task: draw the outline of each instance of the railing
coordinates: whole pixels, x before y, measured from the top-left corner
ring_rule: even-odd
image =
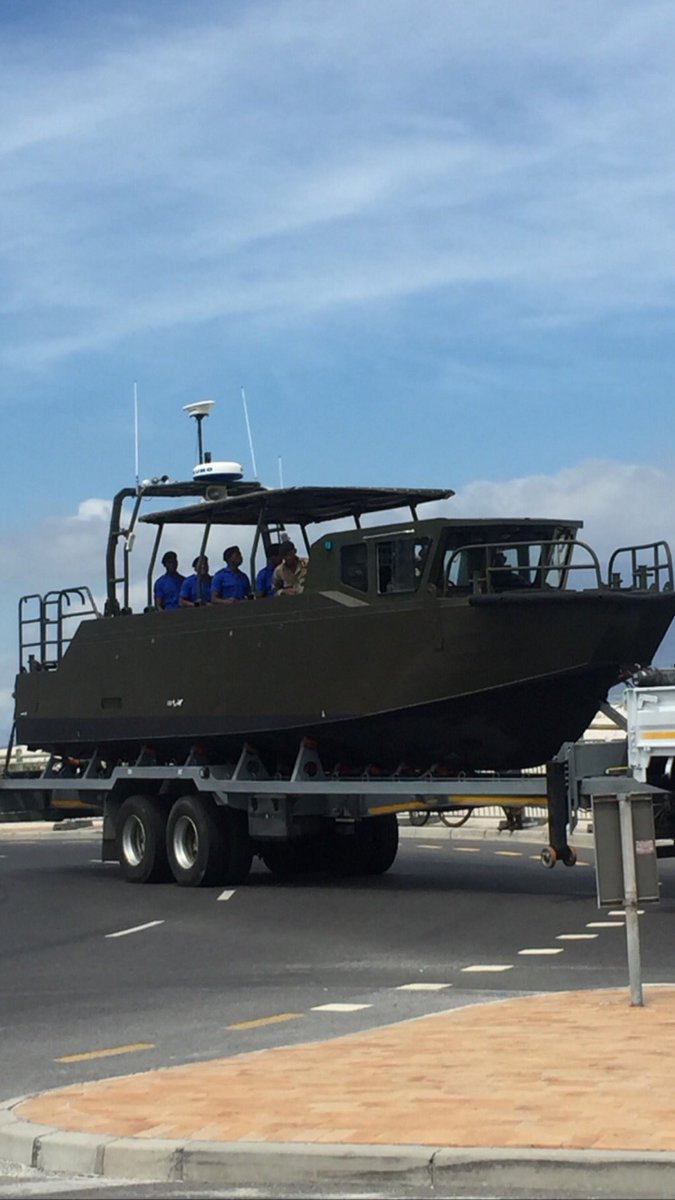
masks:
[[[491,593],[514,589],[540,589],[545,586],[547,576],[557,579],[557,583],[549,583],[549,587],[563,589],[567,574],[572,571],[591,571],[597,588],[603,587],[600,564],[595,552],[588,544],[578,541],[571,542],[567,540],[535,541],[528,540],[494,543],[466,544],[456,549],[446,564],[444,584],[444,595],[450,595],[457,590]],[[533,564],[523,561],[516,564],[494,562],[495,555],[511,550],[528,550],[533,548],[539,550],[540,554],[549,549],[548,561]],[[453,565],[464,554],[473,555],[478,565],[471,570],[471,580],[454,583],[450,578]],[[576,563],[571,561],[573,551],[578,548],[587,553],[587,561]],[[558,547],[565,552],[559,562],[555,561],[552,551]]]
[[[617,562],[621,556],[628,556],[629,564],[630,582],[624,590],[645,590],[658,591],[673,590],[673,563],[670,549],[665,540],[641,545],[621,547],[614,551],[609,561],[608,572],[609,586],[614,589],[622,590],[622,575],[617,569]],[[647,562],[639,562],[638,557],[641,552],[646,552]],[[665,581],[662,586],[662,578],[665,574]]]
[[[79,587],[50,591],[43,597],[38,594],[32,594],[22,597],[19,602],[18,618],[19,622],[19,672],[49,670],[58,666],[75,632],[74,622],[89,616],[97,617],[101,616],[89,587]]]

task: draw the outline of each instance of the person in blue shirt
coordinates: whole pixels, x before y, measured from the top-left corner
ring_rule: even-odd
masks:
[[[280,563],[282,559],[281,549],[281,545],[271,545],[267,555],[267,565],[260,570],[256,576],[256,596],[261,597],[269,597],[275,595],[272,583],[272,577],[275,569]]]
[[[240,569],[243,559],[238,546],[230,546],[224,552],[225,566],[218,571],[213,577],[211,594],[211,602],[215,604],[229,604],[249,598],[251,594],[250,582],[248,576]]]
[[[174,551],[167,551],[160,560],[165,568],[165,574],[157,578],[154,585],[154,599],[155,607],[159,610],[167,610],[178,609],[180,589],[184,581],[184,576],[178,572],[178,557]]]
[[[185,579],[180,590],[179,607],[190,607],[208,604],[210,600],[212,581],[209,571],[208,558],[198,556],[192,563],[194,574]]]

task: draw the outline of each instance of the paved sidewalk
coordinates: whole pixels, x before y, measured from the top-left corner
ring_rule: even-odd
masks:
[[[675,1190],[675,986],[646,987],[644,1008],[630,1008],[628,989],[545,994],[481,1003],[319,1043],[297,1045],[73,1086],[6,1105],[0,1115],[0,1157],[52,1169],[130,1177],[252,1185],[330,1183],[389,1177],[419,1185],[421,1196],[448,1173],[469,1166],[473,1172],[526,1173],[544,1189],[547,1169],[559,1183],[565,1169],[598,1173],[607,1195],[671,1196]]]

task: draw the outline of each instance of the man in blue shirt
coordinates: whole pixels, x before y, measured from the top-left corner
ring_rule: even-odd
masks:
[[[180,590],[179,607],[191,607],[210,603],[212,579],[209,571],[208,557],[198,557],[192,563],[194,574],[185,579]]]
[[[159,610],[165,610],[178,609],[180,589],[184,581],[184,577],[178,572],[178,561],[177,554],[173,551],[167,551],[163,556],[161,561],[166,573],[155,581],[154,588],[154,597],[155,607]]]
[[[282,558],[280,545],[271,545],[267,555],[267,565],[260,570],[256,576],[256,595],[259,597],[269,597],[274,595],[274,589],[272,583],[272,577],[275,569],[279,564]]]
[[[240,569],[243,558],[238,546],[231,546],[225,550],[223,556],[226,565],[215,574],[212,581],[211,600],[214,604],[229,604],[246,599],[251,596],[250,578]]]

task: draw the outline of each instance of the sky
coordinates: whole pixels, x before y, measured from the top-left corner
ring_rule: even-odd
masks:
[[[189,478],[195,459],[195,431],[182,406],[207,397],[217,404],[205,427],[205,447],[253,472],[241,397],[245,387],[258,476],[268,484],[346,484],[453,487],[448,515],[557,516],[584,519],[584,536],[606,557],[615,544],[675,537],[674,433],[675,317],[675,6],[668,0],[507,0],[115,0],[0,0],[0,391],[4,439],[0,497],[0,740],[11,721],[18,596],[75,583],[103,592],[106,522],[112,495],[135,480],[134,385],[138,392],[140,474]]]

